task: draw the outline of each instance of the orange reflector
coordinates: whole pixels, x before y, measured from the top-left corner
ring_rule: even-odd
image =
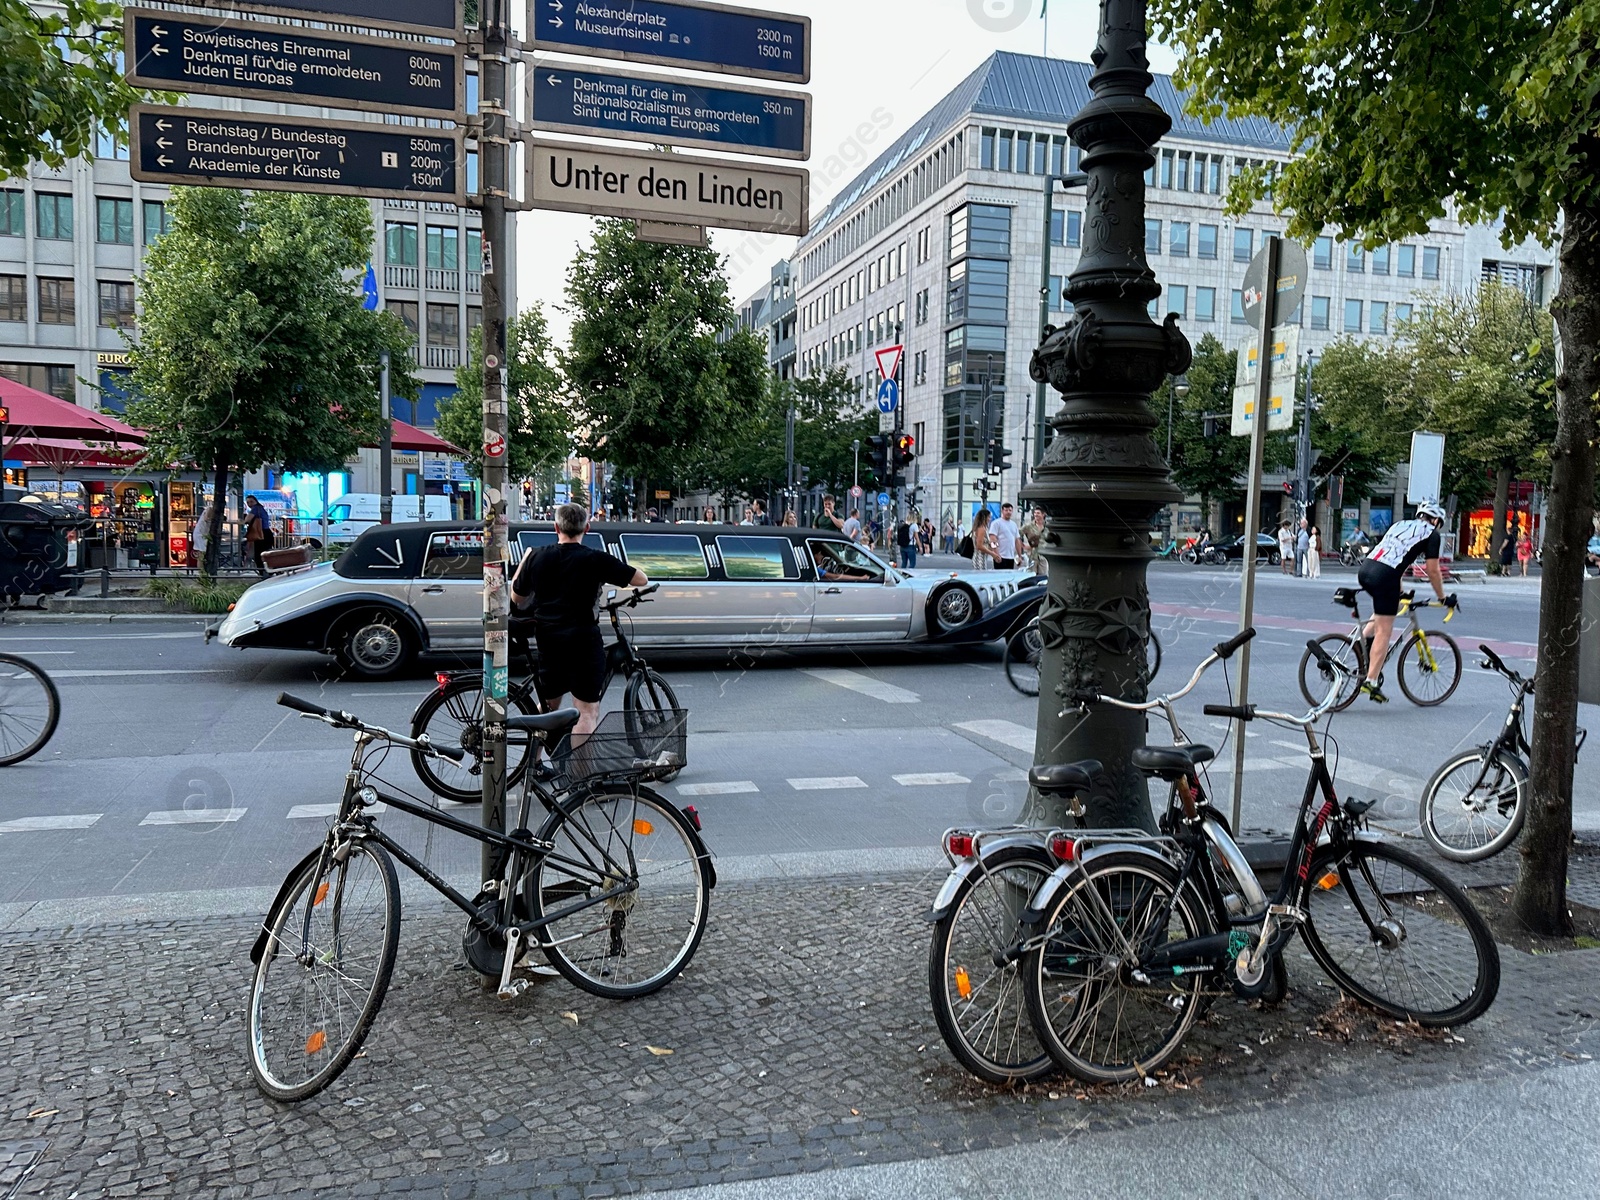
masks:
[[[329,883],[325,881],[318,886],[313,903],[314,907],[320,905],[326,897],[329,887]]]
[[[307,1040],[305,1048],[307,1054],[315,1054],[323,1050],[326,1045],[327,1039],[325,1031],[317,1030]]]
[[[231,613],[236,609],[236,603],[230,603],[227,607],[227,611]]]
[[[653,824],[648,820],[641,818],[636,818],[633,822],[633,831],[640,836],[647,836],[653,833]]]
[[[971,980],[966,968],[962,966],[957,968],[954,977],[959,995],[963,1000],[970,997],[972,990]]]
[[[1329,871],[1318,880],[1317,886],[1323,890],[1331,890],[1340,885],[1340,878],[1337,873]]]

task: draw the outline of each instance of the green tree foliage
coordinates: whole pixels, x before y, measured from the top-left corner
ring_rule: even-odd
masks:
[[[1191,391],[1180,401],[1170,395],[1175,380],[1169,377],[1151,400],[1151,410],[1160,417],[1172,399],[1173,429],[1172,478],[1187,493],[1200,494],[1204,507],[1203,522],[1209,523],[1212,501],[1243,494],[1249,461],[1250,439],[1229,435],[1237,352],[1226,348],[1214,335],[1208,333],[1195,345],[1193,362],[1185,376]],[[1218,414],[1214,435],[1205,436],[1205,413]]]
[[[174,227],[149,249],[140,283],[142,307],[138,340],[129,342],[133,400],[128,419],[149,431],[147,461],[159,464],[193,463],[213,473],[216,496],[224,497],[229,469],[248,471],[273,463],[294,471],[339,469],[363,445],[375,444],[379,428],[378,363],[384,349],[393,355],[392,388],[398,395],[415,397],[418,385],[405,356],[411,338],[394,314],[367,312],[349,275],[365,263],[372,239],[370,211],[365,201],[332,197],[176,187],[170,202]],[[223,506],[218,504],[205,571],[214,573]]]
[[[555,353],[543,308],[537,304],[516,316],[507,326],[506,392],[509,430],[507,462],[508,476],[515,483],[564,461],[572,443],[570,412],[564,398],[564,381],[555,364]],[[467,359],[456,371],[457,391],[439,404],[436,426],[437,434],[461,448],[474,476],[481,476],[483,465],[483,359],[481,327],[470,334]]]
[[[1273,201],[1290,216],[1289,234],[1306,241],[1330,225],[1371,245],[1420,234],[1451,209],[1466,221],[1504,219],[1508,243],[1529,235],[1561,242],[1561,284],[1551,309],[1566,352],[1557,390],[1540,622],[1541,685],[1533,728],[1532,800],[1514,909],[1538,933],[1570,929],[1565,897],[1577,707],[1576,631],[1581,627],[1581,589],[1594,500],[1596,407],[1600,396],[1600,0],[1453,0],[1449,3],[1328,3],[1324,0],[1150,0],[1157,33],[1180,54],[1176,82],[1190,88],[1198,115],[1262,116],[1292,131],[1294,156],[1274,180]],[[1229,202],[1238,211],[1263,192],[1268,181],[1258,172],[1237,178]]]
[[[0,0],[0,151],[0,178],[24,173],[33,160],[57,168],[70,158],[92,155],[98,130],[124,127],[129,106],[148,97],[122,80],[120,6],[95,0],[67,0],[60,6],[36,7],[23,0]]]
[[[566,295],[575,320],[562,366],[570,385],[582,452],[608,461],[621,476],[633,476],[641,503],[658,486],[690,484],[706,477],[736,422],[766,391],[765,350],[759,340],[744,332],[722,342],[717,335],[731,324],[734,315],[718,256],[708,249],[660,245],[636,240],[628,222],[600,222],[592,246],[578,253],[569,271]]]

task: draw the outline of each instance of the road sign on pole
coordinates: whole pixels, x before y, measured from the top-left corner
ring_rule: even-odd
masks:
[[[1269,433],[1294,428],[1295,398],[1298,364],[1299,326],[1289,325],[1272,329],[1272,348],[1270,358],[1270,389],[1266,404]],[[1234,436],[1249,436],[1253,429],[1258,389],[1259,344],[1253,337],[1241,347],[1237,354],[1231,430]],[[1260,306],[1256,310],[1259,319]]]
[[[162,183],[452,201],[461,202],[461,131],[143,105],[130,109],[131,175],[137,180]]]
[[[878,408],[881,413],[888,414],[895,412],[898,406],[899,396],[899,389],[897,380],[891,377],[880,380],[876,394]]]
[[[553,51],[682,67],[711,72],[806,83],[810,80],[811,18],[691,0],[628,0],[627,4],[598,5],[582,0],[530,0],[526,24],[534,51]]]
[[[533,207],[647,221],[752,230],[791,236],[802,236],[809,228],[809,174],[806,170],[656,152],[530,139],[526,195]]]
[[[638,72],[577,70],[546,64],[530,77],[531,123],[535,129],[727,150],[731,152],[800,159],[810,157],[810,97],[800,93],[732,87]]]
[[[344,34],[312,33],[297,27],[234,21],[219,17],[185,17],[167,10],[124,9],[124,34],[130,65],[128,82],[155,89],[295,102],[448,118],[457,116],[464,94],[463,55],[453,47]]]
[[[874,351],[881,379],[889,380],[896,378],[904,349],[903,345],[897,344]]]
[[[1280,239],[1280,260],[1275,289],[1277,298],[1268,326],[1274,327],[1288,324],[1304,294],[1307,282],[1307,261],[1304,246]],[[1242,285],[1241,292],[1244,321],[1255,326],[1260,326],[1259,308],[1266,294],[1267,278],[1267,256],[1265,247],[1250,260]]]
[[[461,0],[270,0],[260,3],[249,0],[225,0],[226,8],[259,12],[305,20],[325,22],[331,21],[371,28],[415,31],[441,36],[461,32]],[[214,8],[224,7],[224,0],[176,0],[187,6]]]

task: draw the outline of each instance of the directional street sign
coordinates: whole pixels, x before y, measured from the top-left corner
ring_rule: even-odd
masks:
[[[311,34],[301,28],[254,22],[231,22],[221,17],[182,18],[171,11],[124,9],[129,82],[155,89],[308,103],[448,118],[458,115],[463,95],[463,57],[456,47],[349,35]]]
[[[160,183],[461,201],[461,131],[140,105],[130,109],[132,177]]]
[[[533,140],[528,141],[527,196],[533,207],[639,220],[758,231],[793,236],[803,235],[809,228],[809,173],[805,170],[675,154]]]
[[[778,157],[807,158],[810,150],[810,97],[799,93],[729,87],[637,72],[574,70],[548,65],[534,73],[529,91],[534,128],[547,131],[590,134]]]
[[[532,31],[532,49],[662,64],[713,72],[806,83],[810,80],[810,18],[721,5],[700,0],[529,0],[527,28]],[[366,0],[339,0],[344,3],[360,3]]]
[[[371,28],[420,31],[437,35],[461,31],[461,0],[264,0],[260,3],[250,0],[177,0],[182,4],[201,7],[249,10],[322,22],[331,21]]]
[[[880,375],[885,380],[892,379],[896,376],[904,349],[903,345],[894,345],[874,351]]]
[[[881,380],[878,386],[876,395],[878,407],[881,413],[890,414],[894,412],[898,405],[899,397],[899,388],[898,383],[892,376]]]

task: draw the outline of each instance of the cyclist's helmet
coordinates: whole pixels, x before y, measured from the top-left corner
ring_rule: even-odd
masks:
[[[1432,501],[1423,501],[1418,506],[1417,512],[1419,517],[1430,517],[1442,523],[1447,519],[1446,511],[1439,505]]]

